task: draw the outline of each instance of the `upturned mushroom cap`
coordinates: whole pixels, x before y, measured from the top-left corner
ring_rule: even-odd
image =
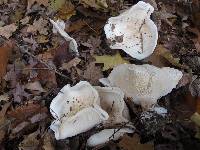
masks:
[[[121,89],[120,89],[116,87],[105,87],[95,86],[95,88],[98,92],[100,97],[100,104],[101,108],[107,112],[109,116],[109,119],[104,121],[104,122],[108,122],[114,124],[124,122],[128,122],[129,118],[130,118],[129,114],[128,109],[124,101],[124,94]]]
[[[57,20],[55,23],[54,21],[50,19],[51,24],[52,22],[53,28],[53,32],[56,33],[56,31],[59,32],[60,35],[67,41],[69,41],[69,49],[74,52],[78,55],[79,54],[78,50],[78,46],[76,41],[66,33],[64,29],[65,29],[65,24],[63,20]]]
[[[53,116],[56,120],[52,123],[50,127],[55,133],[56,140],[57,139],[63,139],[69,137],[74,136],[80,133],[88,131],[90,129],[103,121],[108,119],[108,114],[99,106],[100,104],[98,92],[87,82],[86,81],[82,81],[72,87],[69,85],[64,86],[58,94],[52,101],[51,105],[50,106],[50,111]]]
[[[111,48],[114,49],[121,49],[134,58],[138,59],[140,60],[145,58],[152,54],[156,46],[158,37],[158,33],[157,28],[153,21],[150,18],[151,13],[155,10],[154,9],[150,4],[140,1],[138,3],[118,16],[109,18],[108,22],[107,23],[104,28],[105,33]]]
[[[176,69],[170,68],[168,67],[158,68],[154,66],[146,64],[145,65],[123,64],[122,64],[115,67],[107,78],[100,79],[100,82],[107,86],[118,87],[124,92],[126,97],[130,97],[136,104],[140,104],[145,107],[156,103],[158,99],[167,94],[171,92],[173,88],[175,88],[179,81],[182,77],[182,72]]]
[[[100,96],[100,104],[103,109],[109,114],[109,119],[104,121],[103,124],[116,125],[116,124],[127,123],[127,126],[130,118],[129,114],[128,109],[124,101],[124,94],[119,88],[115,87],[101,87],[97,86],[95,87],[98,92]],[[116,140],[118,139],[126,133],[133,133],[133,126],[129,124],[130,128],[126,128],[124,127],[121,129],[120,130],[116,129],[105,129],[93,135],[89,138],[87,142],[88,146],[94,146],[102,144],[107,142],[111,140]],[[115,131],[118,130],[117,132]]]
[[[93,147],[107,142],[111,140],[117,140],[121,137],[126,133],[133,133],[133,130],[128,128],[123,128],[119,130],[117,129],[105,129],[91,136],[87,141],[87,145]],[[117,132],[115,131],[118,130]]]

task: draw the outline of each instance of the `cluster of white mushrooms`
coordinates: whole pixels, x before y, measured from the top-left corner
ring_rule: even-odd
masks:
[[[182,76],[182,72],[176,69],[167,67],[160,68],[150,65],[121,64],[115,67],[107,78],[100,79],[100,82],[107,87],[92,86],[88,81],[81,81],[73,87],[69,85],[64,86],[53,100],[50,106],[51,113],[55,119],[52,123],[50,127],[55,133],[56,140],[63,139],[74,136],[87,131],[101,124],[105,125],[109,124],[113,125],[125,123],[128,126],[120,128],[117,132],[115,128],[104,129],[93,135],[88,139],[87,144],[90,146],[95,146],[106,142],[112,139],[115,140],[119,139],[124,133],[134,133],[134,128],[129,121],[129,112],[123,97],[128,97],[132,99],[134,103],[138,104],[147,109],[152,109],[157,102],[157,100],[171,92],[173,88],[175,88]],[[106,36],[112,49],[121,49],[134,58],[139,59],[144,59],[153,53],[157,43],[158,33],[157,28],[153,21],[149,18],[154,9],[150,4],[141,1],[118,16],[110,18],[104,28]],[[51,20],[52,23],[59,33],[64,36],[67,41],[71,39],[74,51],[78,52],[77,45],[74,41],[64,30],[62,26],[59,26],[59,22],[55,22]]]

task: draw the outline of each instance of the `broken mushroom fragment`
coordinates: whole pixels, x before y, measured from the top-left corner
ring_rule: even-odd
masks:
[[[133,133],[133,127],[129,122],[130,117],[129,114],[128,109],[124,101],[124,94],[119,88],[115,87],[97,87],[99,86],[95,87],[99,94],[100,98],[100,102],[101,108],[105,110],[109,115],[109,119],[104,121],[103,124],[104,125],[108,125],[113,126],[117,124],[120,124],[122,127],[120,129],[116,128],[114,128],[104,129],[97,133],[93,135],[89,138],[87,142],[88,146],[94,146],[102,144],[107,142],[111,140],[116,140],[118,139],[126,133]],[[127,125],[126,127],[123,127],[122,124],[124,123]],[[127,128],[127,127],[128,125],[131,128]]]
[[[69,42],[69,49],[77,54],[79,54],[78,50],[78,46],[76,41],[66,33],[64,29],[65,29],[65,24],[63,20],[57,20],[55,23],[54,21],[50,19],[50,21],[53,25],[53,31],[54,33],[59,32],[62,37],[67,41]]]
[[[137,104],[141,104],[144,108],[148,108],[154,104],[156,104],[158,99],[166,95],[171,92],[173,88],[175,88],[179,81],[182,77],[182,72],[176,69],[175,69],[168,67],[159,68],[148,64],[142,65],[126,64],[122,64],[115,67],[107,78],[103,78],[99,80],[101,83],[107,86],[118,87],[124,92],[126,97],[128,97],[132,98],[133,102]]]
[[[69,85],[64,86],[60,91],[56,97],[52,100],[50,107],[50,111],[55,120],[51,125],[50,128],[55,132],[55,136],[57,140],[60,139],[65,139],[65,138],[74,136],[83,132],[85,132],[97,125],[101,123],[102,121],[107,120],[109,116],[108,115],[100,106],[100,101],[98,93],[89,83],[85,81],[82,81],[72,87]]]
[[[150,4],[140,1],[138,3],[118,16],[109,18],[108,22],[107,23],[104,28],[105,33],[111,48],[114,49],[121,49],[134,58],[138,59],[140,60],[145,58],[152,54],[156,46],[158,37],[158,33],[157,28],[153,21],[150,18],[150,16],[154,10],[154,9]]]

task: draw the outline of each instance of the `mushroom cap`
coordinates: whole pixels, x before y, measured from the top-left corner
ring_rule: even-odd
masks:
[[[137,104],[145,105],[143,104],[151,105],[156,103],[158,99],[167,94],[171,92],[173,88],[175,88],[179,81],[182,77],[182,72],[176,69],[175,69],[168,67],[158,68],[154,66],[146,64],[145,65],[123,64],[122,64],[115,67],[110,74],[107,79],[104,78],[99,81],[106,85],[108,85],[114,87],[118,87],[124,92],[126,97],[129,97]]]
[[[105,87],[95,86],[95,88],[98,92],[100,97],[100,104],[101,108],[107,112],[109,116],[109,119],[104,121],[104,122],[108,122],[110,124],[115,124],[124,122],[128,122],[129,118],[130,118],[129,114],[128,109],[124,101],[124,94],[121,89],[120,89],[116,87]]]
[[[119,130],[117,129],[105,129],[91,136],[87,141],[87,145],[93,147],[107,142],[111,140],[117,140],[125,134],[123,133],[131,133],[135,132],[131,129],[127,128],[124,128],[120,129],[120,130],[116,132],[116,130]]]
[[[107,120],[109,116],[108,115],[99,105],[100,105],[99,97],[98,93],[88,82],[84,81],[80,81],[79,83],[72,87],[69,85],[64,86],[60,91],[57,96],[53,99],[50,105],[50,111],[52,115],[56,120],[52,123],[50,127],[55,133],[56,139],[62,139],[73,136],[86,131],[105,120]]]
[[[138,59],[140,60],[145,58],[152,54],[157,44],[158,34],[157,28],[153,21],[150,18],[151,13],[155,10],[154,9],[150,4],[140,1],[138,3],[118,16],[109,18],[108,23],[104,26],[104,30],[107,38],[110,45],[110,48],[115,49],[121,49],[134,58]]]
[[[60,33],[61,36],[67,41],[69,41],[69,49],[77,54],[79,54],[78,50],[78,46],[77,43],[74,38],[70,37],[65,31],[64,28],[65,30],[65,24],[63,20],[57,20],[55,23],[54,21],[50,19],[51,24],[52,22],[53,28],[53,32],[56,33],[56,31]]]
[[[103,123],[105,124],[108,123],[109,125],[113,125],[127,122],[127,125],[130,118],[128,109],[124,101],[124,94],[119,88],[115,87],[101,87],[97,86],[95,87],[98,92],[100,96],[100,104],[103,109],[109,114],[109,119],[104,121]],[[101,144],[102,144],[111,140],[116,140],[118,139],[126,133],[133,133],[133,126],[129,124],[130,128],[129,128],[122,127],[122,129],[105,129],[93,135],[89,138],[87,142],[88,146],[95,146]]]

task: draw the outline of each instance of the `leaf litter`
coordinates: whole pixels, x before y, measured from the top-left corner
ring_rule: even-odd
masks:
[[[111,149],[152,149],[197,149],[200,147],[199,134],[199,115],[200,111],[199,92],[200,87],[199,82],[199,51],[200,36],[199,19],[199,1],[184,1],[177,0],[173,1],[151,0],[144,0],[155,8],[151,18],[157,26],[159,36],[156,48],[151,56],[140,61],[133,58],[124,52],[110,48],[104,32],[104,27],[108,18],[117,16],[132,6],[136,4],[136,1],[126,0],[106,0],[44,0],[40,1],[36,0],[30,0],[17,2],[13,0],[0,0],[0,51],[1,55],[0,64],[0,75],[1,79],[0,98],[0,122],[1,126],[0,131],[0,137],[1,147],[5,149],[60,149],[64,148],[71,149],[92,149],[86,145],[88,138],[108,128],[117,128],[116,132],[124,128],[124,124],[115,125],[107,124],[95,126],[90,130],[67,139],[61,141],[57,141],[49,126],[53,119],[49,112],[50,110],[49,106],[54,97],[59,93],[63,86],[69,84],[74,85],[81,80],[85,80],[93,85],[102,86],[98,79],[108,77],[113,68],[121,64],[134,64],[138,65],[149,64],[159,67],[172,67],[181,71],[183,75],[177,86],[168,95],[161,97],[155,105],[162,106],[168,110],[165,117],[156,113],[152,110],[143,110],[141,106],[137,105],[128,97],[125,98],[130,115],[130,120],[136,128],[137,133],[130,133],[120,138],[116,141],[110,141],[104,144],[94,147],[94,149],[102,149],[106,148]],[[53,32],[54,25],[58,33]],[[143,73],[140,69],[137,74]]]

